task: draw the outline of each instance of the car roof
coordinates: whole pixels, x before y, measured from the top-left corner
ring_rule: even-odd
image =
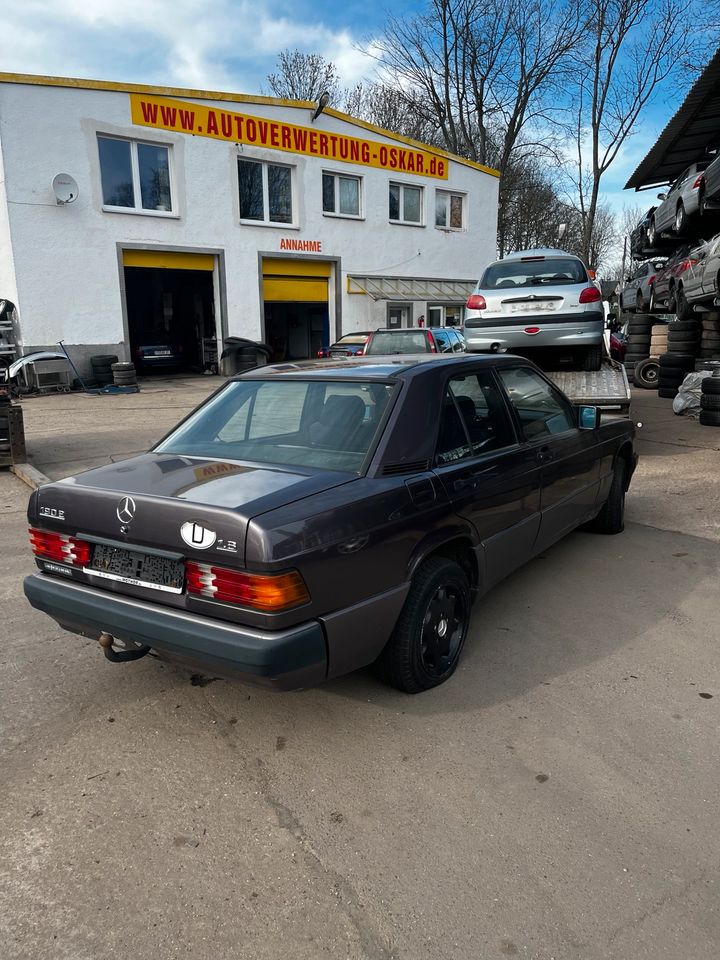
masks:
[[[412,355],[374,356],[359,357],[336,360],[305,360],[268,365],[254,368],[232,378],[238,380],[264,379],[268,377],[288,379],[346,380],[350,379],[375,380],[402,379],[419,374],[433,367],[452,365],[460,367],[476,364],[489,365],[501,365],[507,362],[522,360],[527,363],[523,358],[507,354],[410,354]]]
[[[506,254],[502,260],[516,260],[533,257],[555,258],[556,257],[577,259],[581,259],[575,255],[563,250],[554,248],[535,248]],[[498,263],[503,261],[494,261]]]

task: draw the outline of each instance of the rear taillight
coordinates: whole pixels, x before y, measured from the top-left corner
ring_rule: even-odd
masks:
[[[429,346],[429,351],[433,353],[438,353],[437,348],[435,340],[433,335],[428,332],[426,336]]]
[[[536,326],[532,326],[524,328],[524,333],[530,335],[535,335],[541,332],[541,328]]]
[[[601,294],[597,287],[593,286],[589,286],[581,291],[579,297],[579,304],[597,302],[601,300]]]
[[[91,553],[91,544],[80,539],[61,534],[29,528],[31,546],[34,554],[38,557],[52,560],[79,567],[84,567],[89,564]]]
[[[700,174],[696,179],[693,184],[693,188],[691,189],[698,189],[701,185],[704,179],[704,174]]]
[[[325,356],[325,351],[322,349],[317,351],[317,357],[320,358],[324,358]]]
[[[482,295],[476,294],[472,294],[468,299],[466,303],[467,309],[479,310],[483,310],[487,308],[486,300]]]
[[[304,582],[297,571],[276,575],[254,575],[208,564],[186,561],[186,588],[188,594],[212,600],[230,603],[266,612],[275,612],[292,608],[308,602],[310,598]]]
[[[653,283],[656,278],[656,275],[651,275],[648,279],[647,281],[648,285],[652,283]]]
[[[364,352],[364,349],[362,348],[355,350],[354,355],[357,356],[362,356]]]

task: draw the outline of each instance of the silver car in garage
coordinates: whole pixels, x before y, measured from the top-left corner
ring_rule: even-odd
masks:
[[[466,305],[465,336],[468,352],[505,350],[527,352],[541,348],[574,355],[580,358],[586,370],[597,370],[601,367],[604,314],[600,290],[592,281],[583,262],[577,257],[561,250],[543,248],[513,253],[487,266]]]

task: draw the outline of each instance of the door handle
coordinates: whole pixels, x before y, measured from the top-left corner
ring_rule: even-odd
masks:
[[[471,475],[465,475],[467,476],[460,477],[454,480],[453,485],[454,490],[457,492],[475,489],[477,485],[477,479]]]
[[[537,451],[536,458],[537,462],[540,464],[548,463],[554,459],[554,455],[552,451],[549,446],[544,446]]]

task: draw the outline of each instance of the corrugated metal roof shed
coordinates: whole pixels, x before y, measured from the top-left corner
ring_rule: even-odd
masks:
[[[708,149],[720,148],[720,47],[689,92],[683,103],[663,131],[655,144],[626,183],[626,189],[637,189],[672,182],[694,161],[708,158]]]

